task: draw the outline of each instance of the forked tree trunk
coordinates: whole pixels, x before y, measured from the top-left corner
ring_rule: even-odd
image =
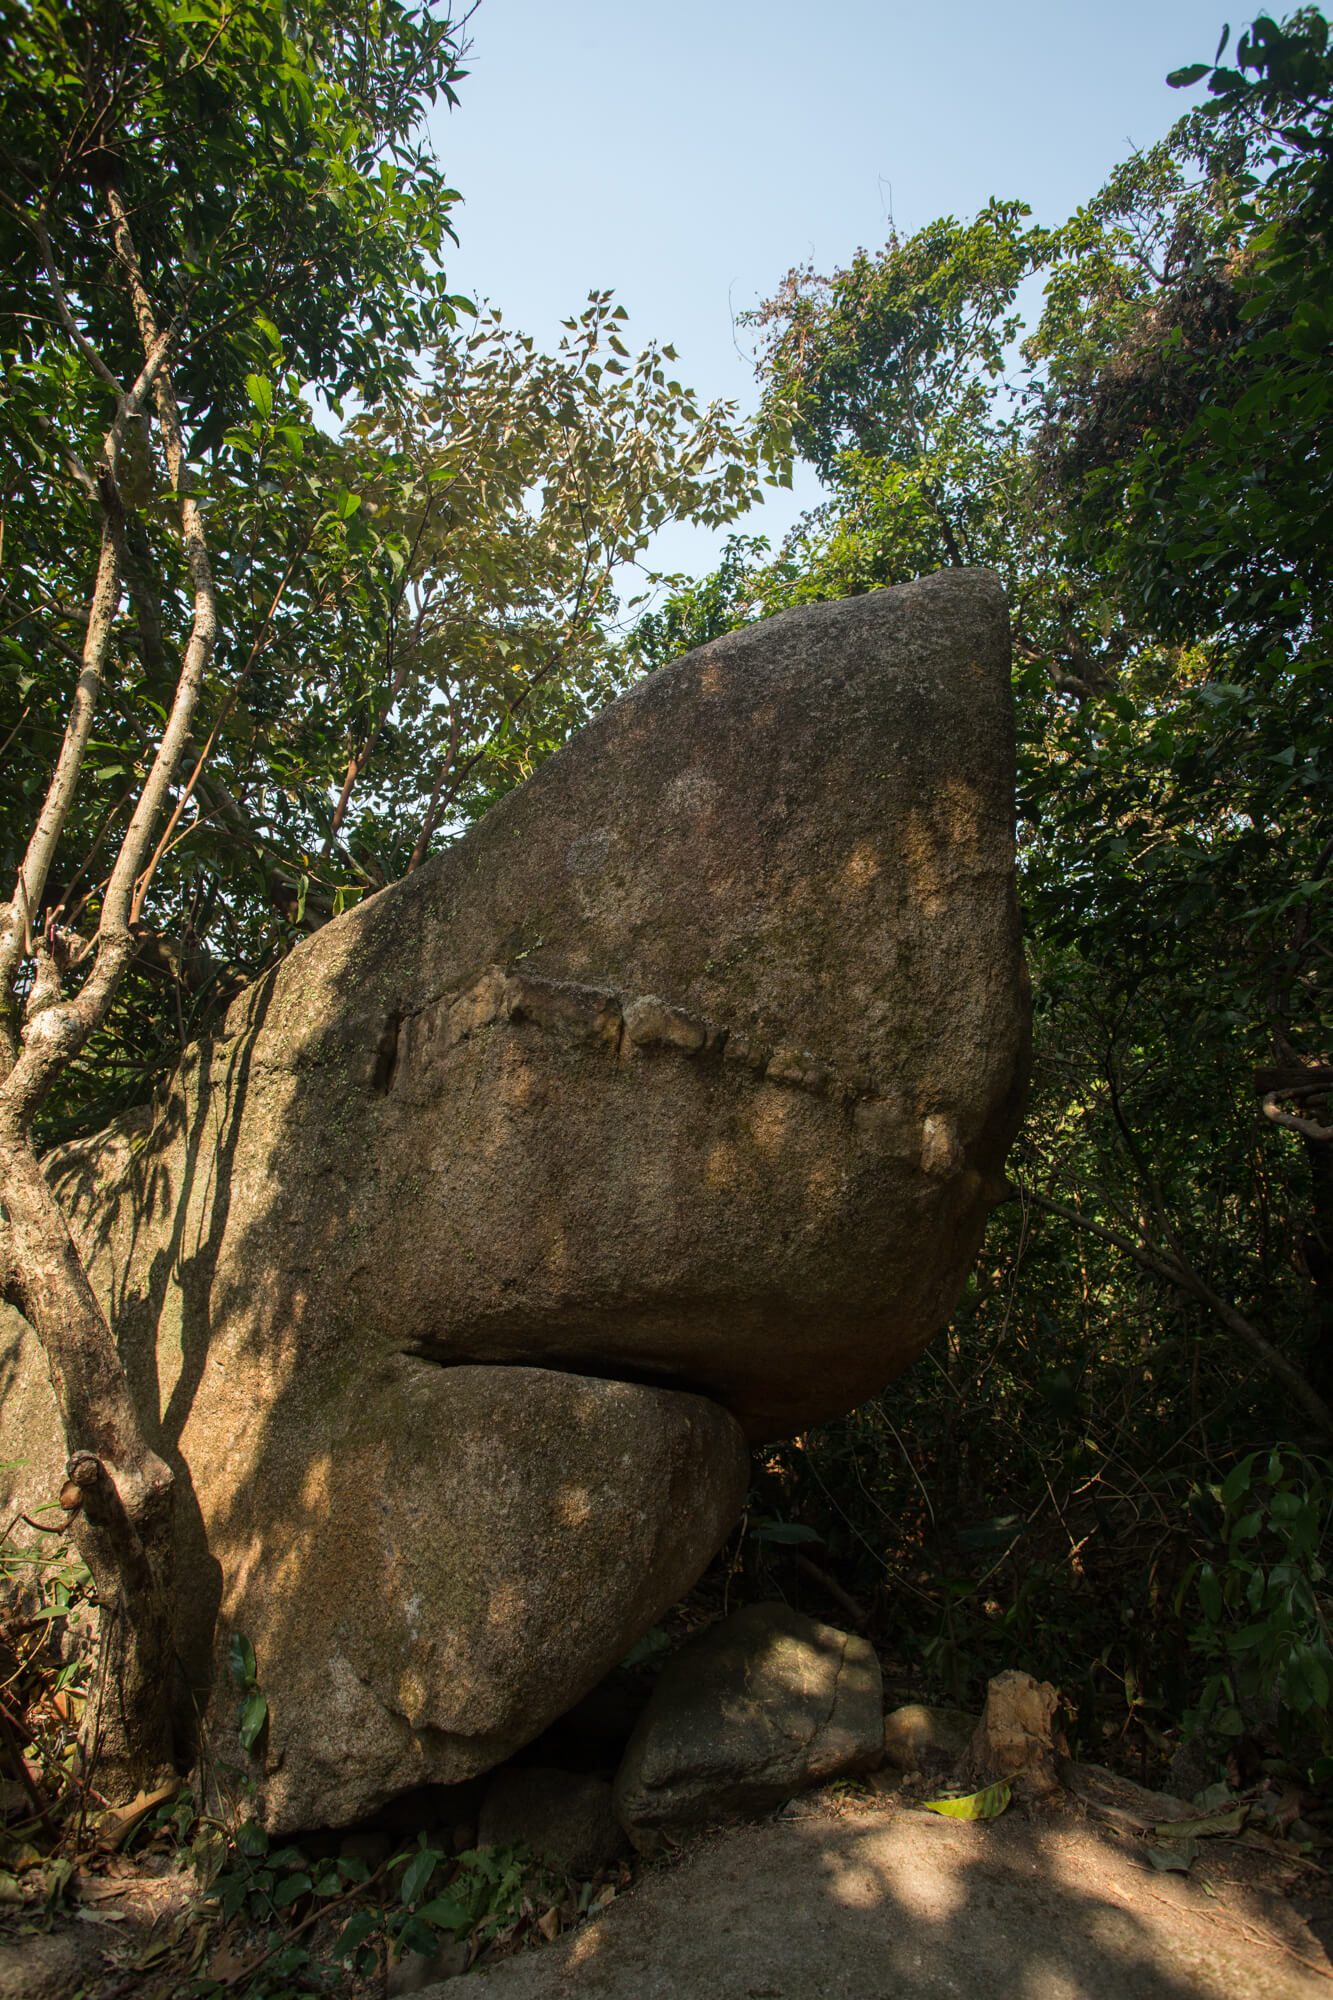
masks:
[[[62,1496],[98,1593],[100,1656],[81,1735],[84,1767],[99,1790],[116,1801],[154,1787],[171,1764],[175,1669],[174,1478],[145,1437],[114,1337],[32,1145],[31,1127],[55,1078],[104,1023],[134,950],[132,923],[160,857],[153,849],[204,684],[217,628],[216,601],[201,510],[190,494],[182,426],[169,364],[170,333],[161,331],[140,269],[125,205],[114,185],[107,192],[113,243],[140,335],[145,365],[128,393],[74,325],[43,222],[27,217],[44,252],[58,317],[91,369],[116,398],[116,415],[93,476],[69,450],[64,457],[101,517],[99,568],[82,663],[63,746],[10,902],[0,915],[0,1291],[31,1323],[44,1349],[70,1455]],[[92,963],[76,993],[66,998],[61,956],[70,942],[42,929],[40,917],[47,874],[69,813],[87,746],[120,597],[127,536],[115,468],[121,441],[151,395],[156,406],[167,468],[179,507],[181,544],[193,591],[193,621],[169,714],[103,895],[96,937],[81,942],[81,960]],[[35,960],[35,972],[20,1006],[23,960]]]

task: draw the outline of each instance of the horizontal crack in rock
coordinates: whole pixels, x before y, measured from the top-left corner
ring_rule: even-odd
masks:
[[[694,1014],[655,994],[625,998],[610,990],[546,978],[517,969],[493,966],[468,986],[446,994],[398,1020],[395,1071],[411,1067],[413,1052],[442,1036],[447,1048],[466,1040],[477,1030],[501,1022],[514,1026],[529,1026],[613,1051],[624,1061],[655,1050],[691,1057],[719,1057],[731,1068],[748,1071],[760,1081],[798,1089],[848,1105],[884,1105],[864,1072],[843,1079],[813,1053],[794,1046],[772,1047]]]

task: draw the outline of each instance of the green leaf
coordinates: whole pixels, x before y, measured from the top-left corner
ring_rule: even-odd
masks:
[[[239,1732],[241,1744],[247,1752],[253,1749],[263,1731],[268,1718],[268,1704],[265,1696],[256,1690],[248,1696],[241,1709]]]
[[[404,1871],[400,1892],[401,1901],[408,1906],[414,1905],[426,1890],[433,1874],[443,1858],[442,1854],[425,1847],[415,1855]]]
[[[1228,1475],[1222,1486],[1221,1497],[1223,1505],[1229,1510],[1250,1487],[1255,1455],[1251,1454],[1237,1464]]]
[[[418,1919],[459,1936],[464,1935],[471,1929],[473,1920],[469,1911],[452,1895],[443,1893],[422,1906],[413,1913]]]
[[[797,1523],[786,1523],[774,1520],[762,1520],[750,1529],[750,1538],[756,1541],[783,1546],[795,1546],[821,1543],[823,1538],[814,1530],[805,1525]]]
[[[1222,1588],[1214,1568],[1209,1564],[1202,1564],[1197,1575],[1197,1588],[1200,1601],[1206,1616],[1214,1623],[1220,1622],[1223,1610],[1223,1597]]]
[[[1245,1826],[1249,1808],[1242,1802],[1225,1811],[1207,1814],[1194,1819],[1162,1822],[1153,1829],[1156,1834],[1165,1840],[1183,1840],[1193,1837],[1211,1837],[1235,1834]]]
[[[367,1911],[359,1911],[352,1916],[341,1932],[335,1944],[333,1954],[335,1959],[344,1961],[354,1956],[364,1942],[379,1925],[378,1914]]]
[[[310,1963],[310,1953],[300,1944],[292,1944],[277,1952],[269,1962],[267,1970],[275,1979],[284,1980]]]
[[[234,1683],[243,1690],[253,1688],[256,1683],[256,1659],[252,1643],[242,1634],[234,1631],[230,1641],[228,1653],[228,1671]]]
[[[671,1650],[671,1638],[663,1627],[654,1626],[639,1639],[620,1663],[622,1669],[629,1671],[659,1659]]]
[[[277,1885],[273,1895],[273,1901],[276,1908],[284,1908],[293,1903],[312,1889],[311,1876],[302,1872],[289,1875]]]
[[[245,377],[245,387],[253,405],[265,422],[271,417],[273,403],[273,384],[265,377],[253,373]]]
[[[1212,66],[1205,62],[1191,64],[1167,74],[1166,81],[1168,86],[1175,89],[1190,87],[1208,73]]]
[[[1178,1842],[1148,1846],[1146,1852],[1150,1865],[1158,1871],[1188,1873],[1199,1852],[1198,1841],[1191,1839],[1185,1839]]]
[[[992,1519],[972,1527],[955,1531],[954,1540],[961,1549],[978,1550],[1006,1547],[1014,1542],[1022,1532],[1023,1525],[1022,1516],[1012,1514]]]
[[[235,1836],[235,1846],[242,1855],[249,1859],[257,1859],[267,1855],[269,1848],[268,1834],[254,1820],[246,1820],[238,1829]]]
[[[1011,1801],[1011,1787],[1008,1781],[1000,1781],[977,1792],[961,1797],[922,1801],[926,1809],[945,1816],[967,1820],[985,1820],[1001,1815]]]

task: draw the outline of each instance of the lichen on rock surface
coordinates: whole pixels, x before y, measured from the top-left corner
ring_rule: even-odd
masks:
[[[272,1822],[353,1817],[392,1784],[451,1778],[507,1751],[578,1696],[707,1560],[740,1510],[742,1440],[778,1437],[832,1418],[903,1371],[949,1314],[976,1253],[1021,1107],[1028,1015],[1014,887],[1012,717],[1006,603],[993,575],[959,569],[838,604],[810,606],[721,638],[637,684],[448,851],[322,930],[234,1003],[216,1040],[189,1051],[162,1106],[52,1157],[48,1170],[113,1322],[151,1442],[178,1471],[183,1658],[204,1688],[233,1628],[253,1638],[273,1716],[264,1781]],[[8,1316],[3,1414],[14,1498],[45,1499],[63,1452],[36,1342]],[[581,1531],[558,1525],[571,1481],[603,1495]],[[667,1477],[668,1436],[700,1471],[687,1491]],[[540,1700],[523,1659],[552,1661]],[[445,1437],[467,1489],[431,1451]],[[600,1488],[592,1467],[621,1438]]]

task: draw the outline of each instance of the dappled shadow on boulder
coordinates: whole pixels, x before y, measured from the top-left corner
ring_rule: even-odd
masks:
[[[270,1719],[251,1768],[271,1827],[356,1818],[403,1785],[460,1779],[497,1761],[583,1694],[702,1568],[737,1516],[744,1490],[744,1443],[822,1421],[903,1370],[947,1316],[975,1255],[1022,1102],[1027,1019],[1013,874],[1013,746],[1006,609],[994,577],[959,571],[843,604],[812,607],[717,641],[633,689],[452,850],[312,938],[233,1006],[218,1040],[187,1052],[169,1102],[150,1119],[60,1155],[51,1169],[112,1315],[150,1433],[181,1477],[187,1663],[203,1684],[218,1678],[232,1632],[252,1640]],[[236,1704],[218,1704],[218,1754],[246,1767],[225,1733]]]

